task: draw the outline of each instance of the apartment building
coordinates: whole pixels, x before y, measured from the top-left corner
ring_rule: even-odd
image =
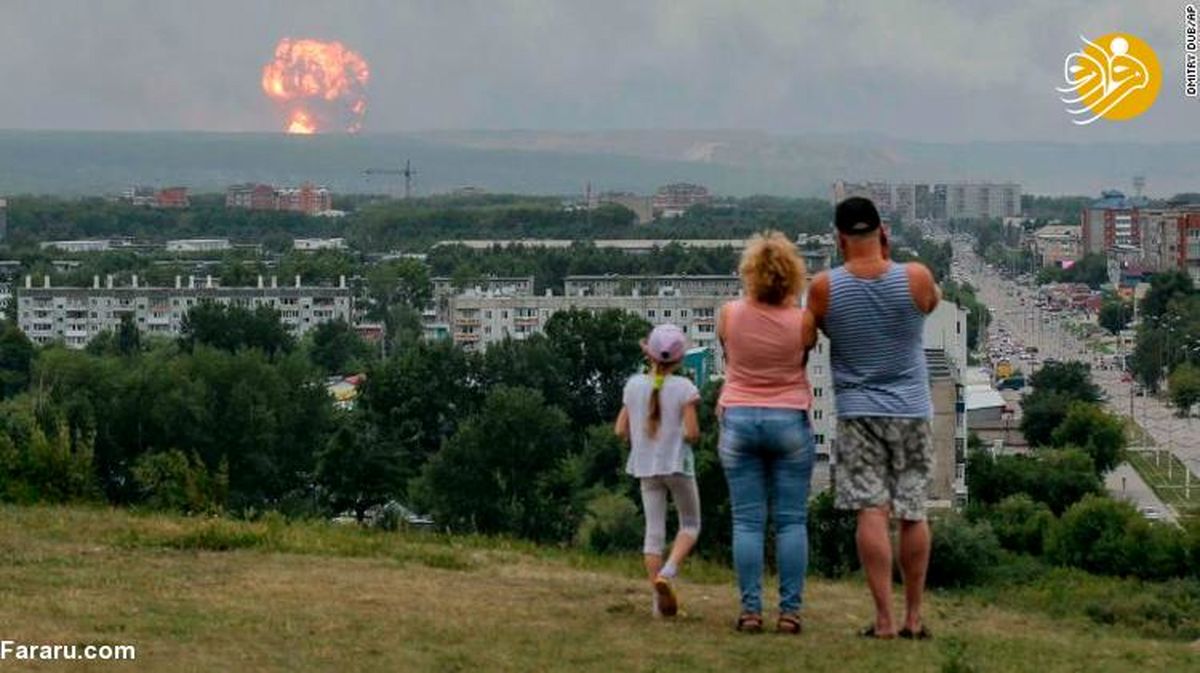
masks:
[[[297,251],[303,251],[308,252],[322,250],[344,250],[347,246],[344,238],[340,237],[333,238],[301,238],[293,240],[293,249]]]
[[[581,275],[567,276],[564,280],[564,294],[568,296],[628,296],[637,295],[738,297],[741,292],[741,280],[737,274],[716,275],[632,275],[605,274],[601,275]]]
[[[479,350],[507,338],[522,340],[541,332],[552,316],[559,311],[578,309],[596,312],[611,309],[622,310],[642,317],[652,324],[673,323],[680,326],[694,347],[710,347],[718,364],[721,359],[720,346],[716,339],[715,322],[716,311],[728,296],[634,295],[621,296],[555,295],[528,296],[467,293],[454,296],[452,304],[451,336],[454,342],[469,350]]]
[[[298,187],[278,187],[271,185],[249,183],[230,186],[226,191],[226,207],[256,210],[269,210],[299,212],[311,215],[332,210],[332,194],[327,188],[309,183],[305,183]]]
[[[228,238],[196,238],[194,239],[181,239],[167,240],[165,248],[167,252],[181,252],[186,253],[205,252],[224,251],[233,248]]]
[[[72,348],[83,348],[95,335],[118,328],[127,314],[142,333],[176,338],[181,334],[184,317],[191,308],[203,302],[214,302],[253,309],[266,305],[280,312],[281,321],[295,337],[300,337],[320,324],[338,319],[350,321],[352,314],[352,294],[342,277],[337,287],[302,286],[298,275],[293,285],[279,285],[275,277],[271,277],[268,284],[260,275],[256,287],[219,287],[210,276],[199,282],[193,275],[185,278],[176,275],[174,287],[151,287],[140,285],[135,274],[127,285],[116,285],[110,274],[102,288],[100,276],[94,276],[92,287],[52,287],[47,276],[41,286],[35,287],[31,276],[26,276],[24,288],[17,294],[18,324],[32,341],[43,344],[59,341]]]
[[[1040,260],[1043,267],[1062,267],[1064,262],[1076,261],[1082,257],[1082,235],[1080,226],[1064,225],[1047,225],[1033,232],[1032,243],[1034,252]]]
[[[1148,205],[1145,199],[1127,198],[1119,190],[1109,190],[1102,192],[1101,198],[1095,201],[1081,212],[1083,254],[1105,254],[1112,246],[1141,247],[1142,220],[1142,212]]]
[[[691,207],[710,203],[713,198],[706,187],[700,185],[680,182],[666,185],[659,188],[652,200],[652,208],[654,215],[666,218],[680,217]]]
[[[970,220],[1015,217],[1021,214],[1021,186],[1016,183],[970,182],[926,183],[848,182],[839,180],[832,185],[833,204],[852,196],[871,198],[882,214],[910,221],[925,219],[944,220]]]

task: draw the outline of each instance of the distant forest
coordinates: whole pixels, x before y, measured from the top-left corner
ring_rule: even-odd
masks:
[[[472,238],[563,238],[582,241],[603,238],[740,238],[769,227],[792,234],[830,231],[831,207],[826,200],[807,198],[754,197],[721,200],[711,205],[693,208],[683,216],[639,226],[633,213],[622,206],[607,205],[588,211],[565,209],[560,198],[505,195],[418,198],[402,200],[350,195],[335,199],[334,207],[348,212],[343,218],[312,217],[294,213],[267,212],[225,208],[222,194],[193,195],[191,208],[175,210],[150,208],[99,198],[69,199],[39,196],[20,196],[9,199],[7,246],[11,252],[30,248],[43,241],[127,236],[150,241],[190,237],[227,237],[236,242],[259,242],[269,251],[287,251],[293,238],[343,236],[353,248],[363,252],[422,252],[440,240]]]

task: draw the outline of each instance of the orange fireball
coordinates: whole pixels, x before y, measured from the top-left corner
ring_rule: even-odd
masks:
[[[285,130],[289,133],[309,134],[331,127],[341,127],[352,133],[360,130],[366,107],[365,89],[369,78],[369,68],[362,56],[337,41],[327,42],[317,40],[284,38],[277,44],[273,61],[263,67],[262,87],[265,94],[285,108]]]

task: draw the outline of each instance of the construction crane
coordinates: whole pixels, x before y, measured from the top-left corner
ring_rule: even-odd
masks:
[[[403,176],[404,180],[404,198],[408,199],[411,194],[412,180],[416,173],[411,167],[411,162],[407,160],[406,161],[403,169],[373,168],[369,168],[363,171],[364,176],[380,175],[387,176]]]

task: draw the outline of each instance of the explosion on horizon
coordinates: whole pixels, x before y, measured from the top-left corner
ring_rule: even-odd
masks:
[[[337,41],[326,42],[321,40],[282,38],[276,47],[273,61],[263,67],[262,87],[265,94],[280,105],[285,113],[284,130],[290,134],[310,134],[341,128],[350,133],[361,131],[366,105],[366,86],[369,79],[368,65],[362,56]]]

